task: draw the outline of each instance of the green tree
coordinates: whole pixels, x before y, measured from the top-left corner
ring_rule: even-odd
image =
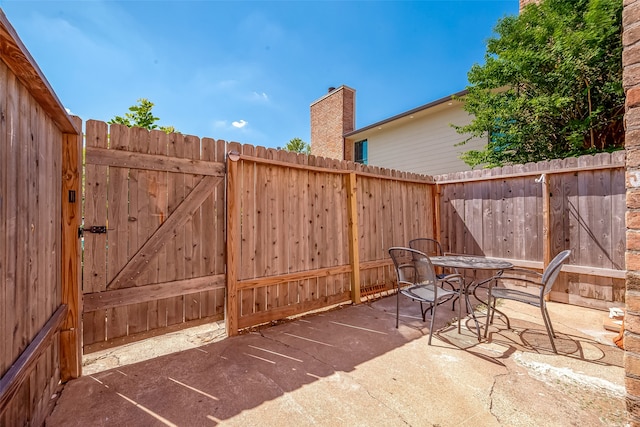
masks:
[[[310,154],[310,149],[311,149],[310,145],[305,142],[297,137],[292,139],[288,142],[284,148],[287,151],[300,153],[305,154]]]
[[[154,103],[144,98],[137,99],[138,104],[129,107],[129,113],[127,113],[123,116],[116,116],[107,123],[112,124],[120,124],[129,127],[141,127],[149,130],[158,129],[168,133],[177,132],[173,126],[159,126],[155,124],[160,118],[154,116],[152,110]]]
[[[487,138],[489,144],[481,151],[467,151],[461,158],[472,167],[481,164],[489,167],[567,157],[593,152],[614,150],[624,147],[622,69],[621,21],[622,5],[621,0],[545,0],[538,4],[527,5],[519,16],[508,16],[499,21],[494,30],[497,36],[488,40],[484,65],[474,65],[468,73],[469,84],[464,109],[475,117],[467,126],[454,126],[460,134],[466,134],[466,143],[473,137]]]

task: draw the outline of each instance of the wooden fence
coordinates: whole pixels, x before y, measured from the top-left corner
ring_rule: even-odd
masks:
[[[84,262],[84,343],[86,352],[202,322],[223,318],[226,286],[226,309],[228,330],[231,335],[244,328],[349,301],[360,302],[362,297],[391,290],[394,278],[387,251],[390,246],[406,244],[411,238],[439,236],[446,251],[477,254],[509,259],[522,266],[541,269],[552,255],[567,247],[574,250],[572,258],[552,296],[554,300],[602,308],[624,301],[624,185],[621,153],[607,154],[507,168],[469,172],[433,178],[346,162],[222,141],[137,129],[88,120],[87,127]],[[104,227],[106,233],[90,233],[92,227]],[[222,178],[227,173],[226,200]]]
[[[625,285],[625,153],[620,151],[576,158],[438,176],[439,214],[439,236],[446,250],[459,253],[470,253],[514,260],[515,265],[540,269],[556,254],[565,249],[572,249],[572,255],[551,295],[552,300],[597,308],[604,308],[623,305]]]
[[[404,244],[413,235],[434,235],[433,181],[426,177],[275,150],[208,139],[125,127],[92,120],[86,122],[83,289],[84,297],[83,335],[85,353],[197,323],[223,319],[226,282],[228,290],[227,309],[231,335],[243,328],[351,300],[360,301],[361,296],[390,289],[393,277],[387,253],[388,246]],[[241,154],[239,162],[230,162],[226,200],[223,179],[225,153],[234,150]]]
[[[224,163],[226,142],[209,139],[128,127],[91,120],[86,123],[84,232],[84,277],[83,282],[84,304],[83,334],[85,352],[145,337],[194,324],[222,319],[224,311],[225,265],[224,240],[225,232]]]
[[[79,284],[77,226],[80,202],[74,198],[78,193],[80,172],[77,167],[81,143],[80,122],[69,117],[1,11],[0,13],[0,336],[0,426],[42,425],[50,409],[51,397],[58,389],[59,382],[80,376],[79,329]]]
[[[393,278],[387,250],[390,246],[405,244],[413,235],[434,236],[433,181],[428,177],[369,167],[357,164],[232,143],[228,149],[238,153],[231,157],[228,169],[228,304],[227,314],[231,333],[243,328],[351,300],[359,303],[362,296],[391,289]]]

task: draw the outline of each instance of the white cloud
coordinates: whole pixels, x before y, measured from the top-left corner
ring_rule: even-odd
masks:
[[[262,101],[268,101],[269,99],[268,95],[264,92],[260,93],[254,91],[253,93],[253,97],[255,100]]]
[[[249,123],[244,120],[240,120],[238,121],[231,122],[233,123],[231,124],[235,127],[240,129],[244,127]]]

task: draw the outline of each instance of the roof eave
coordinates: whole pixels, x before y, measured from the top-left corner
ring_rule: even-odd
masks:
[[[399,119],[434,107],[450,101],[457,97],[461,97],[467,94],[468,90],[466,89],[431,102],[402,113],[364,127],[347,133],[343,135],[344,139],[353,135],[384,125]]]

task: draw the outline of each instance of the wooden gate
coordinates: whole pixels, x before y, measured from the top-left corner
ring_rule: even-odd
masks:
[[[224,229],[225,211],[224,188],[224,170],[225,142],[208,139],[116,125],[91,120],[86,123],[85,184],[83,241],[84,247],[83,272],[83,337],[85,353],[191,325],[223,318],[225,287]]]

